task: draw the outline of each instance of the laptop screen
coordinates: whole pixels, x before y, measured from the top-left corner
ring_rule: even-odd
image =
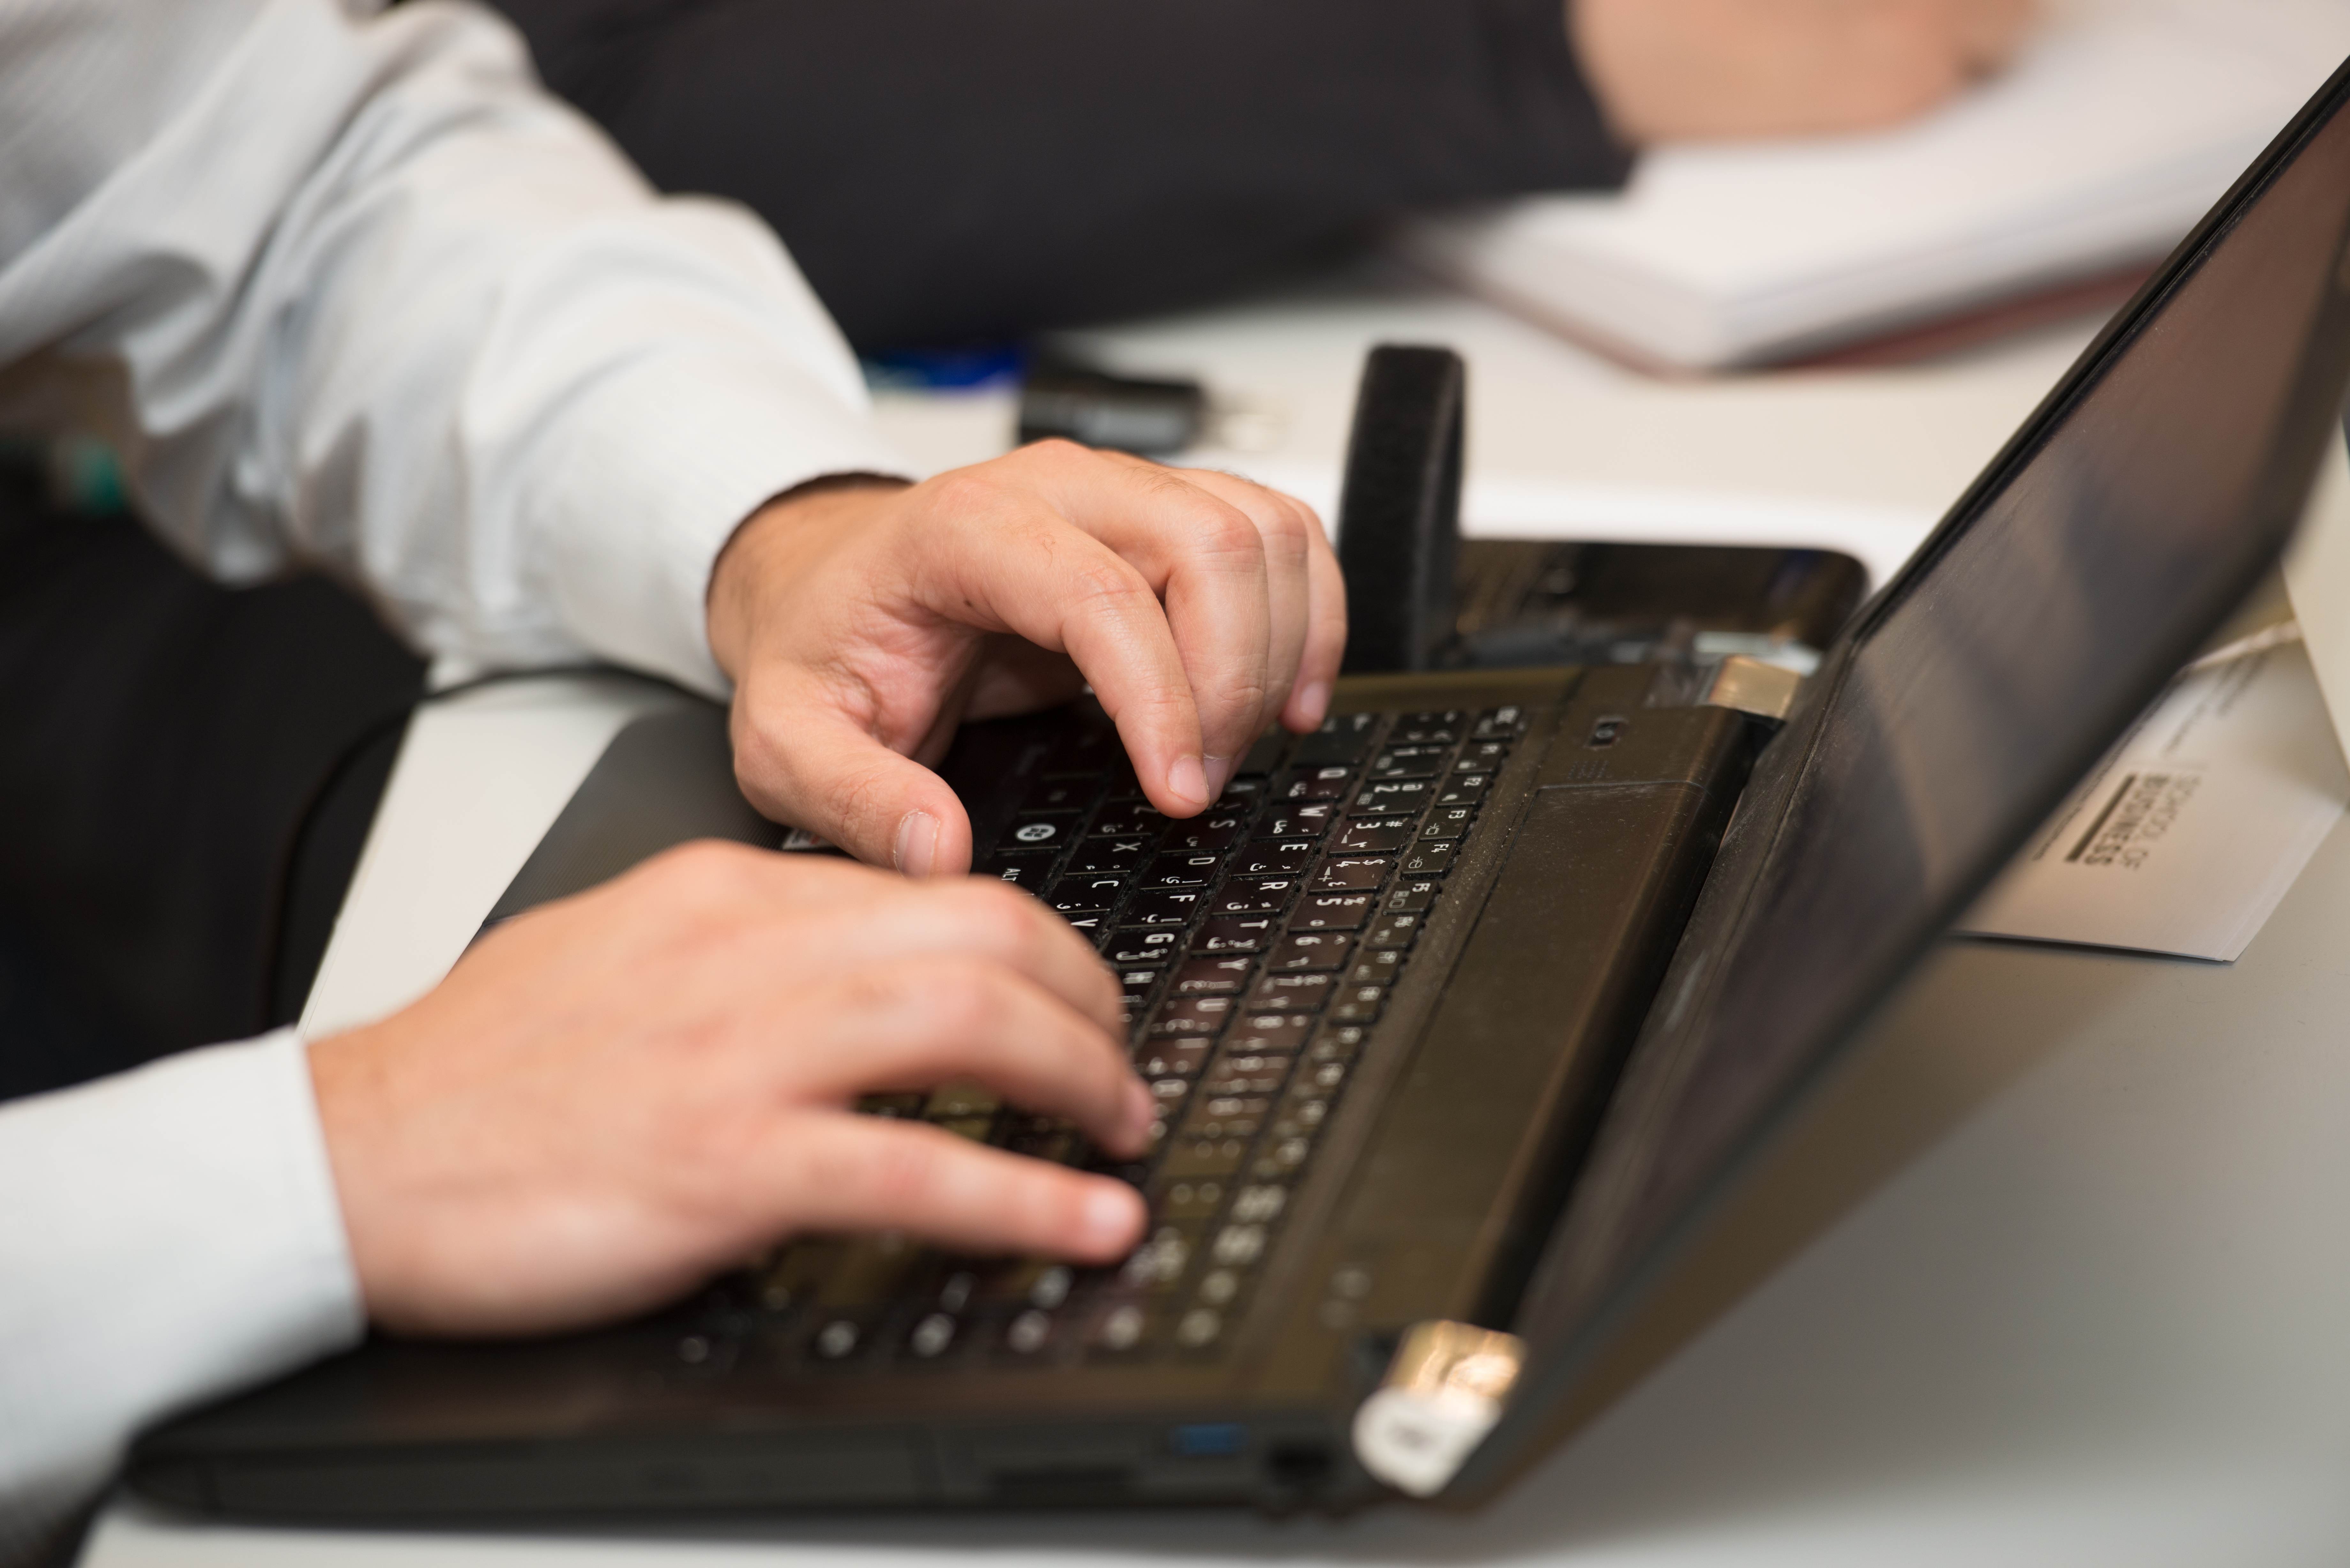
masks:
[[[1530,1307],[1529,1327],[1565,1331],[1698,1200],[1922,950],[1949,924],[2255,582],[2288,537],[2341,401],[2346,357],[2343,244],[2350,205],[2350,114],[2336,113],[2346,79],[2339,76],[2082,364],[1832,654],[1800,714],[1759,768]]]

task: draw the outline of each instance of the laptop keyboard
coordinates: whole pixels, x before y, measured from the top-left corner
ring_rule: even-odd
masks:
[[[1145,1241],[1119,1266],[1087,1270],[1046,1260],[958,1259],[893,1237],[804,1240],[783,1250],[747,1282],[764,1313],[790,1314],[790,1359],[810,1369],[1214,1357],[1244,1307],[1332,1112],[1524,722],[1521,709],[1337,715],[1304,738],[1274,732],[1258,743],[1214,805],[1192,819],[1170,820],[1148,805],[1107,723],[1079,730],[1039,761],[1025,795],[976,868],[1035,893],[1095,941],[1120,981],[1134,1063],[1160,1106],[1149,1155],[1132,1163],[1099,1157],[1066,1122],[1024,1115],[970,1083],[863,1101],[868,1114],[920,1119],[983,1143],[1121,1177],[1145,1192],[1154,1220]]]

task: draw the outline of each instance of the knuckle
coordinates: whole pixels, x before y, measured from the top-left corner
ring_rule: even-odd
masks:
[[[1255,521],[1240,509],[1213,500],[1201,510],[1191,527],[1193,547],[1203,556],[1237,566],[1261,563],[1266,549],[1265,536]]]
[[[1010,1009],[1003,975],[994,966],[972,958],[948,959],[927,966],[919,977],[909,977],[927,1009],[931,1027],[961,1042],[991,1034],[1002,1026]]]

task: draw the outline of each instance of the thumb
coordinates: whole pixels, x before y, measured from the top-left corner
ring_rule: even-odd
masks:
[[[969,819],[955,794],[935,773],[884,745],[838,710],[815,700],[777,707],[771,699],[760,705],[790,714],[785,723],[756,722],[746,714],[746,699],[738,691],[732,722],[738,782],[753,805],[774,820],[809,830],[870,865],[891,867],[915,877],[958,875],[971,869],[972,854]]]

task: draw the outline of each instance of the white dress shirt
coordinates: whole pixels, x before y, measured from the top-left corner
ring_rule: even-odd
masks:
[[[142,512],[189,559],[232,583],[315,562],[360,588],[449,676],[475,669],[608,658],[720,692],[702,614],[710,565],[734,526],[767,497],[823,473],[904,471],[869,428],[856,364],[772,234],[729,203],[657,197],[592,126],[537,88],[518,39],[489,14],[445,0],[386,12],[336,0],[0,0],[0,428],[95,428],[120,452]],[[361,1320],[300,1043],[279,1034],[0,1109],[0,1553],[102,1478],[140,1424],[352,1341]]]

